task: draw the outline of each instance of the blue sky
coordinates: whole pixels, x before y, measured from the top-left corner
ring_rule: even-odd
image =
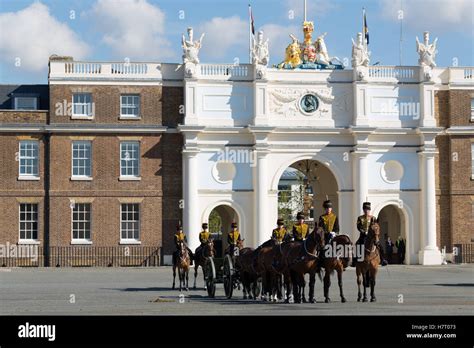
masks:
[[[262,29],[269,38],[271,64],[279,63],[283,58],[284,49],[290,40],[288,35],[292,33],[302,38],[301,26],[304,0],[81,0],[0,0],[0,83],[46,83],[48,58],[50,54],[72,55],[77,60],[100,61],[122,61],[127,58],[134,61],[180,62],[182,53],[180,45],[181,36],[189,25],[194,27],[196,36],[206,32],[200,57],[203,63],[232,63],[236,60],[246,64],[248,60],[248,2],[252,5],[257,30]],[[361,8],[366,7],[370,36],[371,63],[379,62],[383,65],[399,65],[400,14],[403,14],[403,39],[402,48],[404,65],[416,65],[415,36],[421,38],[424,30],[430,30],[432,39],[439,37],[437,66],[474,66],[474,0],[308,0],[308,19],[314,21],[316,34],[327,32],[326,42],[330,56],[350,59],[351,49],[351,40],[361,28]]]

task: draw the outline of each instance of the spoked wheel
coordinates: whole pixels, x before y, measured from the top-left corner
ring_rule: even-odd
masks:
[[[205,279],[207,292],[209,297],[213,298],[215,297],[216,285],[216,270],[214,261],[212,257],[208,257],[206,261],[205,266]]]
[[[225,294],[228,299],[232,298],[233,290],[234,273],[234,269],[232,259],[229,255],[225,255],[223,266],[223,279]]]
[[[257,299],[260,295],[262,287],[262,280],[263,279],[259,278],[257,280],[253,282],[252,287],[252,291],[254,299]]]

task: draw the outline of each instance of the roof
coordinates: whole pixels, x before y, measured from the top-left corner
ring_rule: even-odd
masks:
[[[17,94],[20,94],[39,97],[38,110],[49,110],[49,86],[46,84],[24,85],[16,85],[0,84],[0,109],[13,109],[12,97]]]

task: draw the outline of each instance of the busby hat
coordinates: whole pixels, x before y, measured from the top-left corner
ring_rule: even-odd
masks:
[[[371,203],[369,202],[363,202],[363,207],[362,205],[363,210],[371,210]]]
[[[332,208],[332,202],[329,200],[325,200],[323,203],[323,208],[327,209],[328,208]]]
[[[238,226],[236,222],[232,222],[231,224],[231,228],[237,228],[237,226]]]
[[[202,228],[204,229],[208,228],[208,223],[202,223]]]
[[[302,212],[298,212],[296,218],[298,220],[302,220],[300,219],[304,220],[305,218],[303,213]]]
[[[284,220],[280,218],[278,218],[277,221],[277,225],[284,225]]]

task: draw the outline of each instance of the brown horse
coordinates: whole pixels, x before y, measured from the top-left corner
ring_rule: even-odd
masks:
[[[371,302],[375,302],[376,298],[374,292],[376,281],[376,277],[380,260],[380,255],[377,246],[380,235],[380,227],[377,222],[373,222],[369,227],[364,246],[364,256],[363,260],[357,259],[356,264],[356,270],[358,289],[358,296],[357,301],[360,302],[361,298],[364,303],[368,301],[366,292],[366,288],[370,286],[371,290]],[[361,290],[361,283],[363,283],[364,290],[362,299]]]
[[[257,299],[259,293],[258,288],[258,284],[260,277],[255,267],[255,262],[257,255],[256,249],[246,247],[239,250],[239,255],[235,257],[235,266],[239,273],[240,279],[242,283],[243,287],[243,299]]]
[[[283,299],[283,274],[276,269],[275,259],[277,254],[279,259],[281,258],[281,243],[273,239],[270,239],[261,245],[258,250],[256,265],[256,270],[262,277],[262,299],[266,300],[267,298],[271,301],[275,301]]]
[[[287,290],[287,297],[285,302],[289,302],[291,290],[290,281],[292,286],[294,301],[296,303],[306,302],[304,294],[305,281],[304,276],[307,272],[310,276],[309,293],[309,302],[315,303],[314,294],[315,276],[317,269],[317,262],[324,243],[323,234],[323,230],[318,227],[311,232],[304,241],[285,243],[282,247],[282,255],[281,260],[283,261],[282,270],[284,277]]]
[[[179,242],[178,249],[173,261],[173,282],[172,289],[175,289],[176,268],[178,268],[179,282],[179,290],[182,291],[183,287],[188,291],[188,279],[189,271],[191,260],[186,244],[183,242]]]
[[[235,246],[231,245],[227,245],[229,246],[225,249],[225,253],[223,254],[228,254],[232,256],[236,256],[239,255],[239,251],[243,248],[245,239],[241,239],[243,240],[237,240],[236,244]]]
[[[334,271],[337,271],[338,283],[340,291],[341,302],[346,302],[343,292],[342,272],[348,267],[351,251],[352,242],[347,235],[338,235],[332,239],[331,243],[325,246],[323,263],[325,272],[324,281],[324,292],[325,302],[327,303],[331,301],[329,297],[329,289],[331,284],[331,280],[330,278]]]
[[[194,276],[194,284],[193,288],[196,289],[196,283],[198,274],[198,270],[200,266],[203,270],[203,276],[204,274],[204,267],[206,260],[210,257],[214,257],[215,255],[214,243],[212,239],[209,239],[207,242],[195,249],[194,258],[195,263],[194,268],[195,271]]]

